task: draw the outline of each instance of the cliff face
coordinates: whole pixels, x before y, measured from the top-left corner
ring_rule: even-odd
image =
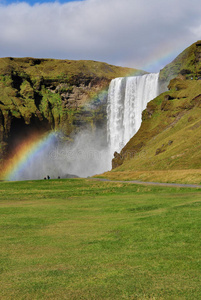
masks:
[[[107,89],[112,78],[134,74],[138,71],[133,69],[118,67],[99,62],[89,61],[77,61],[27,58],[0,58],[0,160],[13,151],[16,143],[20,142],[20,138],[24,138],[33,132],[37,132],[42,133],[49,130],[58,129],[62,131],[67,138],[74,132],[87,128],[93,129],[100,126],[103,127],[106,123],[106,103]]]

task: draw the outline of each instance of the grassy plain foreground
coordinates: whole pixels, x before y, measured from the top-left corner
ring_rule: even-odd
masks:
[[[146,186],[122,183],[102,182],[80,179],[70,180],[31,181],[19,182],[0,182],[0,227],[0,243],[1,299],[154,299],[200,299],[201,291],[201,260],[200,256],[201,242],[200,236],[201,220],[201,189]]]

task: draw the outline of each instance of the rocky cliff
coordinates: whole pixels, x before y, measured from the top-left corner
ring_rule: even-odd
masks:
[[[80,61],[26,58],[0,58],[0,159],[13,152],[16,144],[22,139],[33,132],[37,132],[42,133],[49,130],[60,129],[68,139],[73,132],[86,128],[93,129],[100,126],[105,126],[106,122],[106,103],[107,89],[112,78],[136,74],[137,70],[109,65],[105,63],[90,61]]]

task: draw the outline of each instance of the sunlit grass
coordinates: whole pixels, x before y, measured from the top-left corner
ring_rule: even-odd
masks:
[[[120,171],[118,169],[114,169],[113,172],[107,172],[101,175],[96,176],[99,177],[106,178],[114,180],[136,180],[148,182],[174,183],[185,184],[201,184],[201,169],[173,170],[157,170],[145,171],[147,170],[139,171],[124,170]]]
[[[188,189],[147,186],[77,179],[75,180],[59,180],[0,183],[1,239],[1,262],[0,266],[1,274],[1,299],[199,299],[201,293],[200,282],[200,263],[201,189]]]

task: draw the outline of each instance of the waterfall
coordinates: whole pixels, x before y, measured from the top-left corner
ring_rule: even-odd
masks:
[[[141,76],[127,77],[117,78],[112,80],[110,84],[108,93],[107,116],[107,138],[111,156],[112,156],[115,151],[119,152],[123,147],[138,130],[140,128],[142,111],[146,108],[147,103],[153,99],[158,95],[158,81],[159,73],[152,73]]]
[[[107,144],[102,142],[105,135],[105,128],[98,130],[93,133],[83,130],[74,137],[72,144],[65,140],[60,132],[49,134],[41,139],[34,136],[37,140],[32,140],[32,136],[25,140],[19,148],[16,156],[13,156],[12,165],[12,170],[10,170],[10,163],[8,160],[8,167],[4,172],[7,179],[12,180],[39,179],[43,178],[48,175],[52,178],[66,178],[71,174],[83,177],[90,176],[108,171],[111,167],[112,158],[115,151],[119,152],[123,147],[138,130],[141,124],[141,115],[148,102],[157,96],[158,92],[158,74],[149,74],[147,75],[123,78],[117,78],[111,81],[108,94],[107,109]]]

